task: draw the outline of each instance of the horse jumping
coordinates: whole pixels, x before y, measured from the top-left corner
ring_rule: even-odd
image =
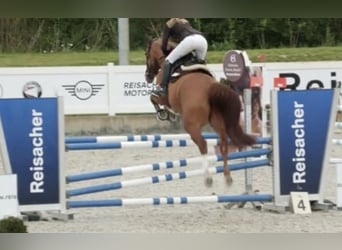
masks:
[[[240,113],[242,106],[238,94],[225,85],[219,83],[210,73],[205,71],[203,67],[180,75],[175,81],[168,85],[168,93],[166,97],[159,97],[151,96],[151,101],[158,113],[161,110],[159,105],[163,105],[174,112],[181,115],[183,126],[186,131],[197,146],[203,158],[202,164],[205,176],[205,182],[207,186],[211,186],[213,182],[212,177],[209,172],[209,167],[208,150],[206,141],[202,136],[202,129],[207,123],[211,126],[219,136],[220,142],[220,150],[223,158],[224,168],[224,176],[228,185],[232,184],[232,179],[227,159],[228,151],[228,136],[234,145],[240,148],[252,145],[256,143],[256,138],[245,133],[239,123],[240,119]],[[161,48],[161,38],[150,40],[145,53],[146,59],[146,65],[145,78],[147,82],[152,82],[156,77],[156,83],[159,84],[165,57]]]

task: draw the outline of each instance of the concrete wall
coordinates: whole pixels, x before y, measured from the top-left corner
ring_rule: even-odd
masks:
[[[148,114],[144,115],[122,115],[118,116],[96,115],[65,115],[65,134],[77,136],[80,135],[100,135],[141,134],[148,134],[171,133],[183,133],[183,129],[181,121],[177,121],[176,123],[171,123],[167,121],[158,121],[155,117],[155,115]]]
[[[167,121],[159,121],[156,119],[154,114],[147,114],[145,115],[122,115],[118,116],[96,115],[77,115],[73,116],[69,115],[65,115],[65,134],[74,136],[85,135],[109,135],[148,134],[185,133],[180,118],[175,124]],[[338,112],[336,119],[338,121],[342,121],[342,112]],[[203,132],[211,132],[212,130],[208,125],[203,128]]]

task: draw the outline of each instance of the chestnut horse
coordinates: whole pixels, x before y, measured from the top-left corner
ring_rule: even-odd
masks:
[[[197,146],[203,158],[202,163],[205,176],[205,182],[207,186],[211,186],[213,181],[209,171],[209,160],[207,157],[208,150],[206,141],[202,136],[202,127],[208,124],[212,127],[219,136],[221,153],[224,167],[224,176],[228,185],[231,185],[232,179],[228,164],[228,136],[232,143],[240,148],[252,145],[256,143],[256,138],[245,133],[239,123],[240,118],[241,104],[238,94],[225,85],[218,83],[212,75],[207,73],[202,70],[198,70],[181,75],[175,82],[169,83],[167,97],[160,98],[160,97],[151,96],[151,101],[158,111],[158,105],[164,105],[181,115],[184,129],[190,136],[192,140]],[[165,57],[161,48],[161,38],[150,40],[145,54],[146,58],[146,67],[145,78],[147,82],[152,82],[156,77],[156,83],[159,84]]]

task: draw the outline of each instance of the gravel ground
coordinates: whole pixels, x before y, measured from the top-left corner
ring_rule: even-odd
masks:
[[[253,208],[252,203],[247,203],[242,209],[235,206],[228,210],[223,203],[202,203],[200,204],[174,205],[162,205],[158,206],[146,205],[140,205],[121,207],[88,208],[70,209],[69,213],[74,214],[74,219],[66,221],[51,220],[47,221],[32,221],[26,222],[29,232],[34,233],[138,233],[272,233],[297,233],[301,232],[322,233],[342,232],[342,212],[335,209],[324,211],[315,211],[311,214],[301,215],[288,212],[280,214],[261,209],[257,210]],[[132,149],[67,152],[65,156],[66,175],[71,175],[84,172],[88,172],[161,162],[189,157],[197,157],[198,153],[195,147],[184,148]],[[204,184],[203,176],[198,176],[183,180],[138,186],[86,195],[72,198],[74,200],[82,199],[86,200],[124,198],[145,198],[169,196],[195,196],[240,194],[244,193],[244,171],[232,171],[234,182],[229,188],[225,185],[222,173],[214,176],[214,185],[208,189]],[[253,169],[253,187],[263,193],[272,193],[272,167],[261,167]],[[177,169],[169,169],[151,173],[147,172],[133,173],[125,177],[111,177],[99,180],[68,184],[67,189],[96,184],[101,184],[162,174],[178,171]],[[324,198],[336,203],[336,165],[327,165]],[[334,146],[331,157],[342,157],[342,147]],[[201,165],[193,165],[181,170],[199,169]],[[341,134],[336,132],[333,138],[342,138]]]

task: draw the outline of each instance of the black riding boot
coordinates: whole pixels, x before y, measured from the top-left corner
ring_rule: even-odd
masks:
[[[166,95],[167,93],[169,78],[170,73],[172,64],[168,61],[165,61],[165,63],[163,67],[163,73],[160,85],[160,88],[156,89],[157,90],[152,91],[152,94],[162,97]]]

